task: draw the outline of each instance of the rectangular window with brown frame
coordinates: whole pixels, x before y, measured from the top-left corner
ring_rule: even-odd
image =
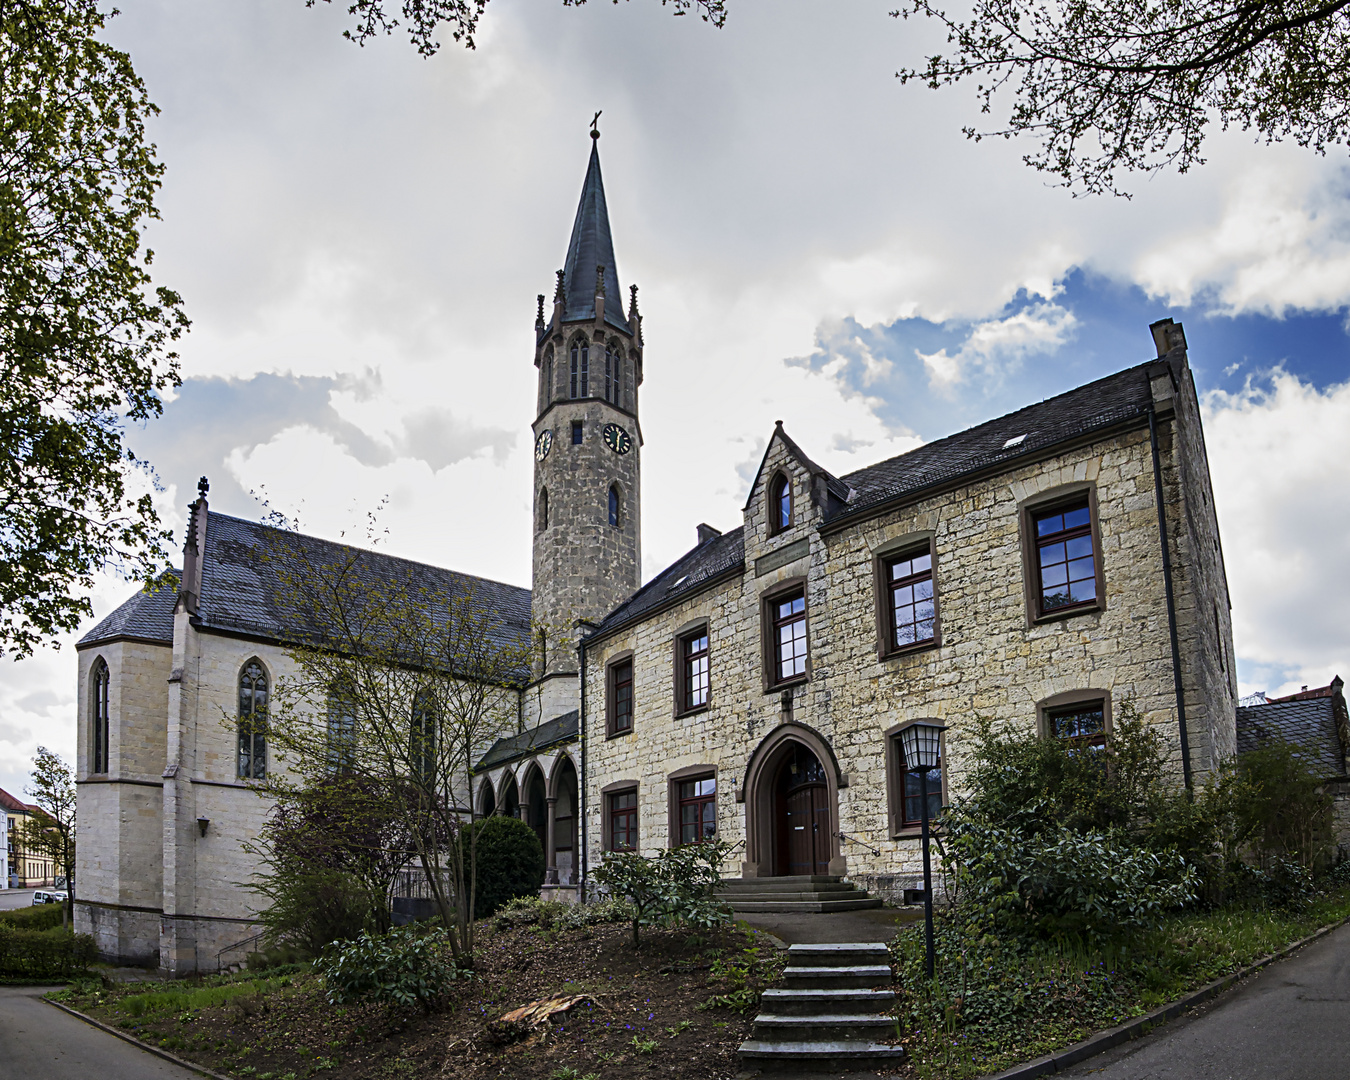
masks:
[[[608,850],[615,851],[637,850],[638,844],[638,797],[635,789],[610,793],[606,796],[608,824]]]
[[[709,705],[710,687],[709,638],[708,628],[704,626],[677,638],[676,645],[677,664],[676,677],[677,713],[684,714],[705,708]]]
[[[680,843],[696,843],[716,840],[716,777],[710,777],[680,781],[677,788],[679,817]]]
[[[908,767],[900,734],[901,727],[887,733],[887,755],[890,762],[890,820],[893,834],[908,833],[922,828],[923,772]],[[928,808],[930,825],[935,820],[944,804],[944,772],[942,764],[945,753],[945,745],[937,767],[927,771]]]
[[[1105,709],[1103,701],[1082,703],[1046,711],[1045,716],[1046,731],[1051,737],[1067,742],[1072,752],[1088,751],[1094,753],[1105,750],[1107,741]]]
[[[792,592],[775,596],[769,602],[768,611],[771,621],[771,658],[770,685],[779,685],[798,680],[806,675],[808,658],[806,612],[804,590],[799,589]]]
[[[612,663],[608,670],[608,735],[615,736],[630,733],[633,728],[633,662],[631,657]]]
[[[913,549],[882,561],[883,578],[888,615],[887,624],[887,652],[900,651],[931,644],[936,640],[936,601],[933,576],[933,560],[931,546],[926,544],[920,549]]]
[[[1034,535],[1033,569],[1034,579],[1034,603],[1037,618],[1097,606],[1099,602],[1099,554],[1096,548],[1089,496],[1085,493],[1069,503],[1031,512],[1030,520]]]

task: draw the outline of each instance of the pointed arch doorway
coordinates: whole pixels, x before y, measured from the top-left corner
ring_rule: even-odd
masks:
[[[747,766],[745,790],[747,818],[747,858],[742,871],[746,877],[839,875],[846,873],[846,865],[838,846],[838,790],[846,784],[827,742],[815,730],[798,723],[786,723],[771,733],[760,743]]]

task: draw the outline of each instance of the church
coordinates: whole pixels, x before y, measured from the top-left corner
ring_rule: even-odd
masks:
[[[611,850],[654,850],[717,837],[737,845],[723,875],[744,881],[835,876],[878,897],[900,899],[917,885],[922,780],[933,809],[963,791],[964,740],[978,718],[1091,747],[1110,742],[1114,717],[1130,709],[1163,734],[1178,783],[1193,783],[1236,752],[1236,679],[1228,591],[1199,410],[1182,327],[1167,319],[1151,327],[1155,354],[1133,367],[853,473],[835,477],[777,424],[734,530],[692,527],[690,551],[642,585],[640,520],[644,341],[635,285],[624,303],[594,140],[578,209],[550,309],[540,294],[536,319],[532,589],[528,590],[374,552],[355,553],[371,573],[398,572],[431,595],[467,586],[492,605],[506,634],[536,660],[503,688],[515,703],[514,725],[484,744],[470,790],[455,795],[477,814],[517,814],[538,831],[546,853],[545,895],[584,901],[589,871]],[[105,958],[183,973],[218,971],[257,942],[252,858],[246,849],[270,810],[254,788],[272,766],[265,735],[268,701],[293,673],[299,628],[264,557],[272,527],[210,511],[205,481],[191,509],[181,569],[130,598],[79,641],[77,930],[92,934]],[[920,719],[944,725],[941,766],[924,776],[906,766],[900,733]],[[295,535],[315,561],[345,557],[352,547]]]

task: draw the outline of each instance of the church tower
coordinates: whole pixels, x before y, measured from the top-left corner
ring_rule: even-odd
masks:
[[[598,153],[599,131],[592,130],[592,149],[563,270],[558,272],[550,319],[545,322],[545,296],[538,296],[535,363],[538,373],[537,417],[534,423],[534,522],[532,620],[536,645],[535,678],[551,684],[542,696],[558,708],[571,699],[576,708],[578,620],[596,622],[635,591],[640,585],[640,464],[639,389],[643,379],[641,319],[637,309],[637,286],[632,286],[626,314],[613,249]]]

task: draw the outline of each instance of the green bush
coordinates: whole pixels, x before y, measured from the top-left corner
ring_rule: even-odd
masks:
[[[720,868],[731,850],[730,845],[717,841],[709,843],[689,844],[663,850],[654,858],[648,858],[635,851],[609,852],[593,873],[594,881],[613,898],[624,902],[631,910],[633,948],[640,948],[640,927],[645,925],[680,924],[706,929],[730,921],[730,909],[714,895],[721,878]]]
[[[77,935],[59,928],[45,931],[13,927],[7,922],[0,922],[0,975],[24,978],[63,978],[87,971],[97,956],[93,938],[88,935]]]
[[[379,925],[374,903],[366,885],[353,874],[338,870],[317,869],[307,873],[297,873],[275,883],[271,890],[272,904],[263,910],[260,917],[276,950],[306,958],[316,957],[330,943],[354,938],[365,931],[377,929]]]
[[[442,932],[419,932],[415,927],[396,927],[381,935],[363,934],[355,940],[329,944],[315,963],[314,970],[323,976],[328,988],[328,1000],[332,1005],[364,1000],[409,1006],[415,1005],[427,1012],[457,977],[469,975],[456,967],[448,942]]]
[[[495,914],[494,927],[499,931],[526,925],[536,925],[546,931],[572,929],[591,925],[629,921],[632,917],[632,906],[620,900],[609,899],[583,904],[567,904],[555,901],[544,901],[536,897],[519,897],[504,904]]]
[[[537,896],[544,879],[545,862],[542,847],[533,829],[514,817],[496,815],[474,823],[477,870],[474,911],[475,919],[487,918],[512,899],[519,897]],[[467,837],[462,835],[461,842],[465,845],[466,877],[468,848]]]
[[[8,910],[0,911],[0,923],[31,930],[48,930],[61,927],[63,919],[63,904],[44,904]]]

